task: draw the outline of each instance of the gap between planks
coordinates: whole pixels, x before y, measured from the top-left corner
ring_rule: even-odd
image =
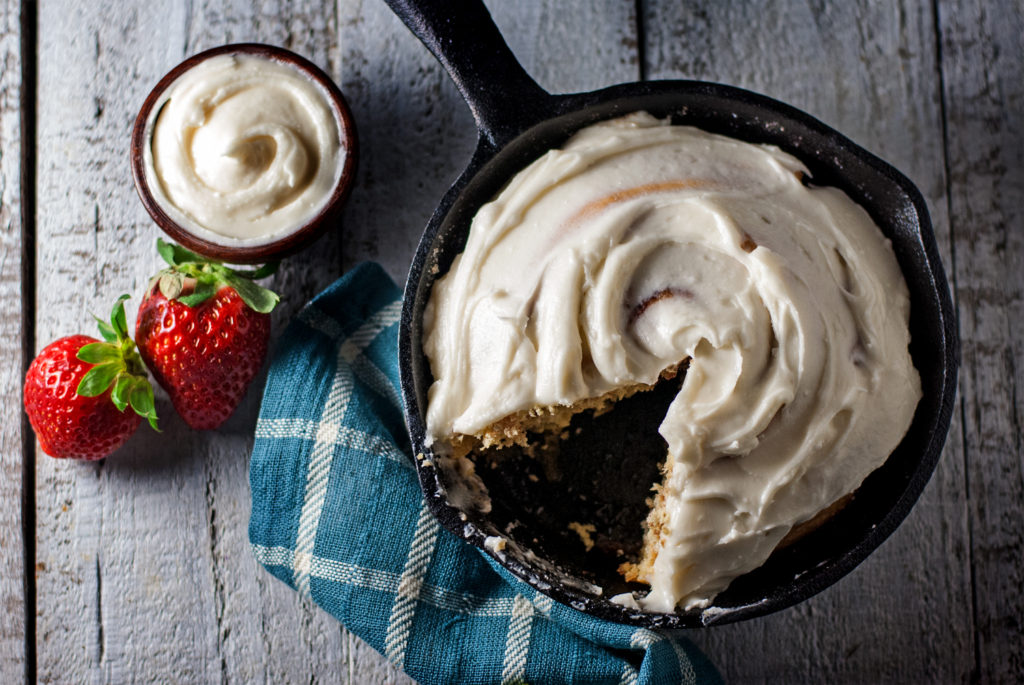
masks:
[[[36,265],[35,261],[36,211],[35,174],[36,170],[35,127],[37,76],[36,54],[37,40],[37,9],[35,1],[23,0],[20,4],[21,87],[20,92],[20,125],[21,261],[22,304],[21,315],[21,369],[23,377],[34,355],[35,345]],[[26,684],[33,685],[36,681],[36,665],[35,508],[35,438],[26,414],[21,411],[22,478],[21,514],[23,551],[24,623],[24,676]]]

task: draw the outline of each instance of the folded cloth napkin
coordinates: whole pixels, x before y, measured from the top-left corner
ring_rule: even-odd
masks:
[[[602,682],[645,683],[717,682],[721,679],[703,655],[689,642],[653,631],[599,620],[555,602],[514,577],[478,550],[441,528],[424,504],[412,464],[398,386],[397,333],[402,293],[378,265],[365,263],[349,272],[304,308],[276,346],[264,393],[251,462],[252,510],[249,533],[254,555],[272,574],[313,600],[409,675],[422,683],[533,683]]]

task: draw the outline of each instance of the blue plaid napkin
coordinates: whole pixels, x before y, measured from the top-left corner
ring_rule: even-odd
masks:
[[[254,555],[273,575],[313,600],[409,675],[422,683],[647,683],[720,682],[720,678],[705,657],[690,643],[661,633],[598,620],[556,602],[513,577],[486,556],[440,527],[424,504],[410,458],[398,387],[397,334],[402,294],[378,265],[365,263],[349,272],[304,308],[277,345],[264,392],[251,463],[252,510],[249,533]]]

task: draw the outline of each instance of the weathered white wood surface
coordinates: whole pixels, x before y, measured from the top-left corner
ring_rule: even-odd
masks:
[[[1024,8],[1012,0],[976,5],[949,0],[935,6],[897,0],[880,3],[730,3],[615,0],[607,3],[488,0],[496,22],[527,69],[552,92],[584,90],[638,78],[705,78],[752,88],[807,110],[907,172],[927,198],[945,263],[954,281],[964,341],[962,400],[939,468],[910,518],[881,549],[842,582],[801,606],[749,623],[690,633],[732,682],[1010,682],[1024,680],[1024,483],[1021,427],[1024,337],[1016,325],[1024,313],[1024,72]],[[338,80],[358,120],[362,158],[358,184],[338,231],[288,263],[273,284],[286,300],[274,317],[278,332],[302,303],[358,260],[377,259],[401,282],[422,227],[447,186],[466,163],[476,139],[468,110],[440,67],[380,1],[164,0],[113,4],[42,0],[38,9],[37,139],[36,225],[36,348],[63,334],[92,331],[91,312],[103,315],[120,292],[138,293],[158,265],[153,246],[157,232],[133,194],[127,162],[128,131],[147,89],[184,56],[224,42],[255,40],[284,45],[310,57]],[[117,456],[100,465],[61,463],[39,454],[35,473],[36,557],[35,648],[39,682],[404,682],[406,678],[321,611],[260,570],[247,548],[248,454],[258,401],[255,392],[218,434],[193,434],[158,397],[164,431],[160,437],[143,428]],[[0,1],[0,268],[0,393],[15,407],[20,395],[21,359],[19,175],[19,2]],[[15,683],[25,668],[20,499],[20,420],[7,412],[0,456],[0,675]]]
[[[33,439],[22,434],[22,413],[18,411],[23,380],[22,323],[23,319],[22,276],[22,248],[23,244],[21,165],[21,10],[20,3],[9,0],[0,0],[0,360],[0,402],[9,409],[0,416],[0,586],[0,675],[16,680],[24,679],[25,666],[25,607],[24,586],[26,567],[23,545],[21,512],[23,441]]]

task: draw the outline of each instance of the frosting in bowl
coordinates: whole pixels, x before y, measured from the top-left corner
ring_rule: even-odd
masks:
[[[474,217],[465,250],[435,284],[424,317],[424,346],[435,380],[428,393],[427,442],[441,449],[457,435],[476,435],[503,418],[539,406],[570,405],[635,383],[654,384],[665,370],[690,359],[683,383],[658,430],[667,444],[666,477],[659,490],[666,500],[661,547],[646,578],[652,590],[638,602],[648,612],[704,606],[734,578],[762,565],[785,534],[852,491],[889,456],[907,430],[920,396],[920,381],[908,351],[909,295],[890,245],[864,210],[838,189],[805,185],[806,169],[799,160],[773,146],[755,145],[638,114],[586,127],[519,173]]]
[[[198,237],[224,245],[252,245],[270,242],[302,228],[327,205],[339,181],[347,151],[341,142],[338,118],[326,90],[294,66],[272,59],[240,52],[209,57],[184,73],[166,89],[161,103],[154,107],[151,141],[143,151],[148,184],[158,204],[177,223]]]

